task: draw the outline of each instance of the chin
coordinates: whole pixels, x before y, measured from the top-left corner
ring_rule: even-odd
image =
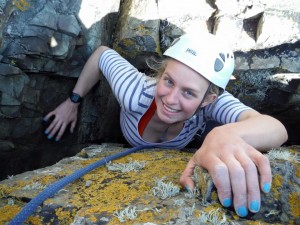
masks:
[[[161,121],[166,124],[172,124],[183,121],[183,120],[174,115],[175,116],[167,116],[163,114],[158,113],[158,116]]]

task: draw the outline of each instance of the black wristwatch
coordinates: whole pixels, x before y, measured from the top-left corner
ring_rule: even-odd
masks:
[[[74,103],[80,103],[82,101],[82,97],[78,94],[73,92],[70,94],[70,100]]]

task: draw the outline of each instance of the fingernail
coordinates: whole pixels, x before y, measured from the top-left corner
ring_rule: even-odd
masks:
[[[51,139],[53,137],[50,135],[46,137],[49,139]]]
[[[243,206],[241,208],[240,206],[237,210],[237,213],[239,217],[243,217],[247,216],[248,212],[247,208]]]
[[[229,198],[225,198],[227,199],[223,199],[222,205],[225,207],[227,207],[231,206],[232,202],[233,201]]]
[[[253,212],[258,212],[260,208],[260,205],[258,201],[251,201],[250,206],[250,210]]]
[[[57,143],[60,139],[59,138],[55,138],[55,140]]]
[[[269,193],[271,188],[271,184],[269,183],[265,183],[263,186],[263,190],[265,193]]]
[[[47,135],[49,133],[48,129],[47,131],[46,129],[44,133]]]

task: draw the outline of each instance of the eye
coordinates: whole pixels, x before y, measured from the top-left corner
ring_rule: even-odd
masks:
[[[196,97],[195,93],[193,91],[189,90],[185,90],[184,92],[183,90],[183,95],[188,98],[195,97]]]
[[[174,84],[172,80],[167,77],[165,77],[164,80],[165,85],[171,87],[169,86],[173,86],[173,84]]]

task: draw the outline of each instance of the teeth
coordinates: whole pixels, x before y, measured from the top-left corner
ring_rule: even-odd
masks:
[[[170,108],[164,104],[164,108],[168,111],[174,113],[178,112],[180,110],[177,110]]]

